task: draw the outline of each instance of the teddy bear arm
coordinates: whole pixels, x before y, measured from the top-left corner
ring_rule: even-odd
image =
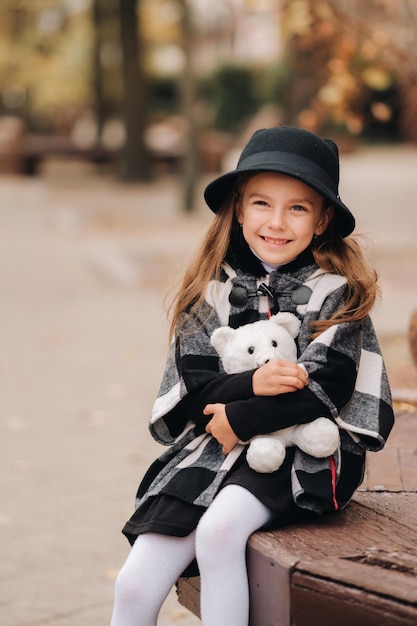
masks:
[[[309,423],[296,426],[293,435],[293,444],[300,448],[305,453],[316,458],[324,458],[333,455],[340,445],[340,437],[339,430],[336,424],[326,417],[321,417]]]
[[[281,466],[284,460],[286,452],[286,447],[280,438],[268,435],[261,435],[255,437],[250,441],[246,458],[249,466],[254,470],[260,473],[270,473],[278,470]]]

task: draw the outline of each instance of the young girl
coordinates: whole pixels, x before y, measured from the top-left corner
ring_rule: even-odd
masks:
[[[205,190],[205,199],[215,217],[200,250],[185,276],[174,303],[171,330],[172,346],[149,426],[154,439],[170,447],[148,470],[137,492],[136,511],[123,530],[133,547],[117,579],[112,626],[156,626],[159,609],[180,574],[200,571],[202,626],[249,626],[249,594],[245,554],[248,538],[255,530],[277,527],[304,518],[342,509],[362,481],[366,449],[381,450],[393,425],[390,391],[382,359],[369,314],[377,294],[376,275],[367,265],[356,241],[349,237],[355,226],[354,217],[338,196],[339,170],[338,150],[334,142],[293,126],[258,130],[245,147],[235,170],[214,180]],[[280,311],[294,312],[302,322],[298,342],[298,364],[276,359],[252,371],[231,375],[225,374],[209,339],[214,329],[227,324],[235,328]],[[275,473],[259,474],[247,466],[243,441],[290,425],[310,422],[321,415],[337,422],[341,432],[340,450],[331,458],[315,459],[294,448],[288,450],[284,464]]]

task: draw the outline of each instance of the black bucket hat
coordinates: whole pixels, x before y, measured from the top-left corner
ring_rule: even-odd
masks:
[[[338,192],[339,178],[339,155],[336,143],[330,139],[324,139],[309,131],[294,127],[282,126],[266,129],[262,129],[255,132],[243,150],[238,162],[236,169],[213,180],[205,189],[204,198],[210,208],[215,214],[224,203],[232,191],[237,177],[243,173],[277,172],[296,178],[311,187],[323,196],[335,210],[335,218],[343,238],[353,232],[355,225],[355,218],[341,200]]]

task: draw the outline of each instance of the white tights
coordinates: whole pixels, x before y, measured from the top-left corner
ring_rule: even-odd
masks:
[[[272,512],[246,489],[236,485],[227,485],[217,496],[202,518],[196,530],[186,537],[177,537],[148,533],[139,536],[117,578],[115,588],[115,600],[111,626],[156,626],[159,611],[173,584],[196,556],[201,576],[201,613],[203,626],[218,626],[223,623],[232,626],[248,626],[249,616],[249,594],[246,564],[246,545],[250,535],[269,521]]]

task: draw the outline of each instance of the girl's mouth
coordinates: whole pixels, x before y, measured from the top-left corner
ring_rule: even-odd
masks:
[[[261,238],[268,244],[275,246],[281,246],[289,243],[290,241],[291,240],[279,238],[272,238],[264,236]]]

